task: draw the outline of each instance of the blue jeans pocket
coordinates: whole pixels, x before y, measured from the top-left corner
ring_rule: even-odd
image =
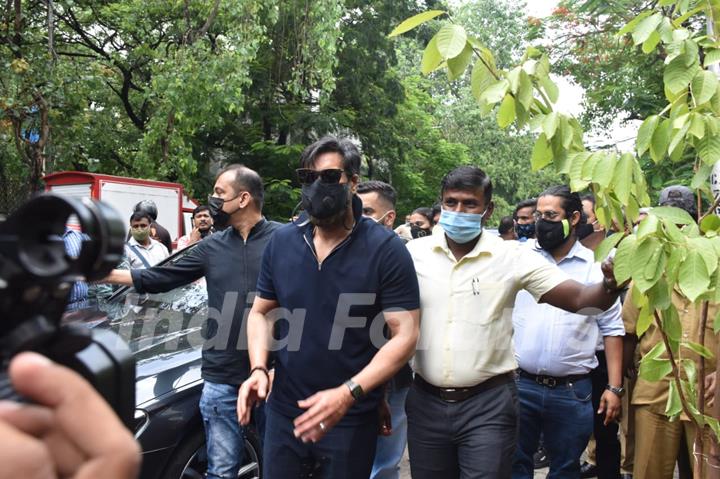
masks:
[[[582,380],[568,383],[567,387],[573,398],[577,400],[582,402],[586,402],[591,401],[592,397],[592,383],[590,379],[584,379]]]

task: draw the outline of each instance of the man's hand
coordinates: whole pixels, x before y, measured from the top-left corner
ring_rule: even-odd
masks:
[[[304,400],[298,401],[298,407],[308,410],[294,420],[294,434],[304,442],[317,442],[336,424],[342,419],[354,402],[348,386],[342,385],[336,388],[321,391]]]
[[[380,403],[378,407],[378,417],[379,425],[378,434],[382,436],[390,436],[392,433],[392,418],[391,414],[390,407],[386,399],[383,399]]]
[[[717,376],[717,372],[713,372],[705,376],[705,399],[708,403],[708,405],[712,407],[714,404],[716,386]]]
[[[261,370],[255,370],[251,376],[241,385],[238,396],[237,405],[237,413],[240,424],[244,426],[250,423],[252,409],[257,403],[266,399],[268,395],[271,385],[268,374]]]
[[[618,285],[614,275],[614,257],[607,257],[601,264],[601,269],[604,276],[604,284],[607,288],[611,290],[615,290],[624,289],[628,284],[630,280],[625,281],[622,285]]]
[[[192,244],[196,243],[202,239],[200,231],[198,227],[194,227],[196,228],[193,228],[189,236],[189,245]]]
[[[619,418],[622,409],[621,402],[621,398],[611,391],[606,390],[601,397],[600,404],[597,414],[605,414],[604,425],[606,426]]]
[[[58,365],[35,353],[23,353],[16,356],[10,364],[9,373],[13,385],[18,393],[32,400],[35,404],[21,404],[9,401],[0,401],[0,440],[4,446],[0,450],[0,479],[12,478],[35,479],[57,478],[90,479],[102,478],[125,479],[136,478],[140,468],[140,450],[132,435],[124,426],[109,406],[91,386],[75,372],[65,367]]]

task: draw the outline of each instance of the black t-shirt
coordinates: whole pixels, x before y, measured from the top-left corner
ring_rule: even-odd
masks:
[[[249,370],[247,343],[242,326],[243,319],[252,302],[261,262],[262,254],[272,234],[281,224],[263,220],[253,227],[246,242],[234,228],[229,228],[205,238],[190,253],[175,264],[131,271],[134,286],[138,292],[164,292],[186,284],[205,276],[208,294],[208,319],[203,330],[205,342],[202,354],[202,377],[210,382],[238,385],[247,378]]]
[[[276,361],[273,388],[268,405],[275,411],[289,417],[296,417],[304,411],[297,407],[297,400],[306,399],[318,391],[337,387],[363,369],[371,360],[382,344],[384,321],[382,312],[393,308],[409,310],[419,309],[419,288],[412,260],[403,242],[391,231],[362,216],[360,199],[355,197],[352,204],[357,224],[349,237],[342,243],[319,265],[313,250],[313,225],[286,225],[277,230],[265,251],[257,288],[260,297],[278,302],[282,314],[275,316]],[[378,387],[354,405],[342,421],[345,425],[363,422],[377,407],[384,388]]]

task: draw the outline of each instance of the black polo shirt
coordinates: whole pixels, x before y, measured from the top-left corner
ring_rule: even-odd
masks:
[[[362,216],[362,205],[359,197],[353,197],[353,208],[356,224],[350,235],[320,264],[316,259],[313,243],[313,225],[309,223],[288,224],[278,229],[265,250],[257,288],[258,295],[265,299],[276,300],[285,313],[275,318],[275,337],[281,347],[277,348],[274,383],[268,406],[287,417],[296,417],[303,412],[296,403],[319,391],[337,387],[363,369],[371,360],[382,343],[376,339],[378,330],[381,339],[384,322],[382,312],[393,308],[409,310],[419,309],[419,288],[412,260],[402,240],[393,232]],[[348,424],[364,421],[377,407],[382,396],[382,388],[377,388],[353,406],[342,422]],[[372,329],[376,344],[371,341],[371,328],[375,321],[379,322]]]
[[[232,226],[203,239],[191,252],[174,264],[131,271],[134,287],[139,292],[155,293],[168,291],[196,280],[205,276],[207,285],[209,314],[203,332],[206,342],[202,354],[202,377],[211,382],[224,384],[239,385],[248,377],[249,363],[246,340],[240,336],[245,334],[242,325],[246,311],[251,305],[247,303],[248,294],[255,290],[263,252],[272,234],[282,225],[262,219],[251,230],[246,241]]]

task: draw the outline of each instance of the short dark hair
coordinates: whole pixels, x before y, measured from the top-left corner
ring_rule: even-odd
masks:
[[[324,136],[324,137],[305,148],[301,155],[300,164],[301,168],[312,168],[316,159],[321,155],[327,153],[337,153],[343,158],[343,168],[348,176],[359,174],[360,171],[361,157],[359,150],[350,140],[345,138],[341,139],[333,136]]]
[[[541,193],[540,197],[547,196],[554,196],[562,198],[562,207],[566,214],[566,218],[576,211],[581,215],[581,219],[584,216],[583,211],[582,202],[579,194],[571,191],[567,185],[560,185],[556,186],[550,187]]]
[[[357,194],[364,194],[374,192],[376,192],[379,196],[390,204],[395,208],[397,199],[396,191],[390,184],[376,180],[369,180],[358,184],[357,189]]]
[[[154,221],[152,217],[147,211],[143,210],[137,210],[139,211],[134,211],[130,217],[130,223],[134,222],[135,221],[139,221],[146,218],[151,225]]]
[[[592,203],[593,207],[594,210],[596,203],[596,202],[595,198],[593,194],[585,194],[581,196],[581,201],[588,201]]]
[[[492,183],[489,177],[484,171],[477,167],[473,166],[460,166],[452,170],[445,175],[441,182],[441,198],[446,190],[470,190],[474,191],[478,189],[482,189],[484,198],[487,206],[492,198]]]
[[[437,215],[437,214],[441,214],[442,208],[441,204],[440,202],[437,202],[432,206],[431,210],[432,208],[433,217]]]
[[[221,170],[217,176],[218,177],[228,172],[234,172],[234,179],[230,182],[236,194],[238,194],[242,191],[246,191],[250,194],[259,210],[262,210],[264,202],[264,189],[262,179],[258,173],[242,164],[231,164]]]
[[[424,216],[429,222],[432,227],[434,224],[434,218],[433,211],[431,208],[425,207],[419,207],[414,210],[411,214],[418,214]]]
[[[198,213],[205,211],[206,211],[210,212],[210,208],[206,205],[200,205],[193,210],[192,215],[193,219]]]
[[[512,216],[508,215],[501,218],[499,223],[498,230],[499,234],[506,234],[514,229],[514,221]]]
[[[519,210],[525,208],[532,207],[533,211],[535,211],[537,207],[537,198],[530,198],[521,201],[516,205],[512,216],[513,219],[517,220],[517,214]]]

